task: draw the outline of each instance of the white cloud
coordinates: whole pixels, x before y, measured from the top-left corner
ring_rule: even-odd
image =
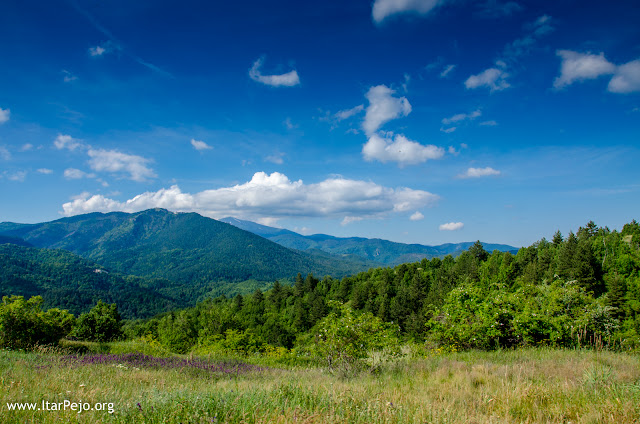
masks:
[[[494,68],[489,68],[479,74],[470,76],[465,82],[465,87],[468,89],[474,89],[486,86],[492,91],[500,91],[510,87],[510,85],[505,79],[510,75],[502,69]]]
[[[8,176],[9,180],[14,181],[20,182],[24,182],[25,178],[26,178],[27,172],[25,171],[18,171],[11,174]]]
[[[74,81],[78,79],[78,77],[74,75],[70,72],[66,70],[62,70],[62,72],[64,75],[63,81],[67,83],[70,82]]]
[[[295,86],[300,84],[299,76],[296,70],[293,70],[284,74],[278,75],[264,75],[260,72],[263,62],[263,58],[258,58],[249,71],[250,78],[255,81],[267,85],[275,87],[284,86],[288,87]]]
[[[96,46],[94,47],[90,47],[88,50],[90,56],[94,57],[103,55],[106,51],[106,50],[104,47],[100,46]]]
[[[459,155],[460,152],[456,150],[454,146],[449,146],[448,149],[448,153],[455,156]]]
[[[89,149],[88,154],[91,159],[88,162],[92,170],[99,172],[106,172],[122,174],[128,174],[129,179],[140,182],[146,181],[149,178],[153,178],[157,175],[146,165],[152,160],[136,155],[129,155],[115,150]]]
[[[447,65],[440,74],[440,78],[446,78],[456,67],[456,65],[450,64],[451,65]]]
[[[285,154],[280,152],[278,152],[271,155],[265,157],[265,161],[270,162],[276,164],[283,164],[284,162],[283,158]]]
[[[380,23],[387,18],[396,14],[409,13],[423,15],[428,13],[442,2],[441,0],[375,0],[372,9],[372,15],[373,19],[376,23]]]
[[[462,229],[464,227],[464,223],[460,222],[451,222],[443,224],[439,225],[439,230],[442,231],[453,231]]]
[[[453,132],[456,131],[457,127],[453,127],[447,128],[441,127],[440,130],[441,132],[446,133],[448,134]]]
[[[202,141],[193,139],[191,139],[190,143],[196,150],[200,151],[205,150],[212,149],[212,147],[206,143]]]
[[[66,179],[74,179],[91,178],[95,178],[95,174],[89,173],[87,173],[81,170],[73,168],[67,168],[69,169],[65,169],[64,174],[63,174]]]
[[[4,109],[0,108],[0,124],[2,124],[8,122],[10,118],[10,109]]]
[[[474,111],[467,114],[462,113],[460,114],[453,115],[452,117],[442,119],[442,123],[445,125],[449,125],[453,123],[455,123],[466,120],[473,120],[482,115],[481,109],[480,111],[479,109]]]
[[[341,223],[342,226],[345,226],[353,222],[363,221],[362,220],[364,219],[362,217],[346,216],[345,216]]]
[[[333,115],[334,117],[337,121],[341,121],[349,118],[359,113],[364,110],[364,105],[361,104],[350,109],[342,110],[337,112]]]
[[[32,150],[34,148],[33,144],[29,143],[26,143],[21,146],[20,151],[23,152]]]
[[[424,215],[418,211],[417,211],[411,215],[410,218],[411,221],[418,221],[424,219]]]
[[[485,121],[480,123],[479,125],[484,126],[496,126],[499,124],[494,120],[488,120],[490,121]]]
[[[365,160],[370,161],[377,160],[384,163],[390,161],[398,162],[400,166],[425,162],[430,159],[440,159],[444,154],[444,149],[433,145],[424,145],[408,139],[403,135],[398,134],[394,137],[393,133],[388,133],[383,135],[373,134],[363,146],[362,153]]]
[[[10,160],[11,158],[11,154],[7,148],[3,146],[0,146],[0,158],[2,158],[4,160]]]
[[[46,174],[46,175],[54,173],[53,172],[53,170],[45,168],[39,168],[41,169],[37,169],[37,172],[42,174]]]
[[[581,53],[568,50],[559,50],[555,53],[562,58],[560,74],[554,81],[554,87],[559,89],[569,85],[577,81],[582,81],[590,79],[595,79],[603,75],[614,74],[616,70],[616,66],[605,58],[604,53],[597,54],[585,53]]]
[[[304,184],[302,180],[292,181],[285,175],[277,172],[270,174],[259,172],[254,174],[252,180],[243,184],[204,191],[193,194],[182,192],[177,185],[154,192],[146,192],[122,202],[99,195],[86,194],[63,205],[63,214],[68,216],[96,211],[106,212],[113,211],[133,212],[158,207],[179,211],[194,211],[213,218],[232,216],[254,220],[265,217],[279,218],[286,217],[317,217],[340,218],[344,217],[377,218],[396,212],[404,212],[432,206],[440,197],[426,191],[403,188],[392,189],[367,181],[345,179],[339,176],[334,176],[315,184]]]
[[[488,176],[496,176],[501,174],[501,172],[490,167],[480,168],[475,168],[469,167],[465,173],[458,176],[460,178],[478,178]]]
[[[616,71],[608,86],[608,91],[615,93],[628,93],[640,91],[640,59],[638,59],[617,67]]]
[[[76,150],[74,149],[81,147],[85,147],[79,140],[75,139],[68,135],[59,134],[54,141],[54,146],[60,150],[65,148],[71,151]]]
[[[287,117],[283,123],[288,130],[292,130],[298,128],[298,125],[294,124],[291,119],[290,117]]]
[[[372,135],[376,131],[385,123],[391,120],[406,116],[410,113],[412,109],[410,104],[406,97],[393,97],[395,91],[384,85],[379,85],[370,88],[365,96],[369,102],[362,126],[365,132],[368,136]]]

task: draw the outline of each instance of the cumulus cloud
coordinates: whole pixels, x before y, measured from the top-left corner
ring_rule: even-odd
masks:
[[[95,57],[101,56],[107,52],[107,49],[101,46],[96,46],[94,47],[90,47],[88,50],[90,56]]]
[[[258,58],[249,71],[250,78],[255,81],[267,85],[275,87],[281,87],[279,86],[290,87],[295,86],[300,84],[299,76],[295,69],[284,74],[276,75],[263,75],[260,70],[263,64],[263,58]]]
[[[615,93],[628,93],[640,91],[640,59],[618,66],[613,77],[610,81],[608,87],[608,91]]]
[[[67,216],[96,211],[104,212],[115,211],[133,212],[158,207],[176,211],[191,211],[215,218],[231,216],[254,220],[266,217],[278,218],[287,217],[315,217],[342,218],[346,217],[375,218],[396,212],[405,212],[431,206],[438,200],[438,196],[426,191],[407,188],[388,188],[369,181],[351,180],[336,175],[318,183],[306,184],[301,180],[291,181],[286,175],[276,172],[269,174],[258,172],[246,183],[194,193],[185,193],[176,185],[153,192],[146,192],[122,202],[99,195],[85,194],[63,205],[63,214]]]
[[[191,139],[190,143],[196,150],[200,151],[212,149],[212,147],[206,143],[202,141],[193,139]]]
[[[342,121],[347,119],[359,113],[364,110],[364,105],[361,104],[350,109],[341,110],[335,113],[333,116],[337,121]]]
[[[440,131],[448,134],[453,132],[456,131],[457,127],[453,127],[447,128],[442,127],[441,129],[440,127]]]
[[[280,152],[277,152],[264,158],[265,161],[270,162],[276,164],[281,164],[285,163],[283,158],[285,154]]]
[[[502,69],[494,67],[486,70],[476,75],[472,75],[464,82],[466,89],[474,89],[482,87],[486,87],[492,91],[500,91],[510,87],[510,85],[505,79],[510,75]]]
[[[375,0],[372,9],[372,15],[373,19],[376,23],[380,23],[390,16],[407,13],[425,15],[443,2],[442,0]]]
[[[371,161],[377,160],[384,163],[390,161],[397,162],[400,166],[414,164],[423,163],[430,159],[440,159],[444,154],[444,149],[433,145],[423,145],[417,142],[407,139],[404,135],[398,134],[394,136],[392,132],[385,134],[373,134],[363,146],[362,153],[365,160]]]
[[[382,125],[391,120],[406,116],[411,112],[412,108],[406,97],[393,97],[395,91],[384,85],[379,85],[370,88],[365,96],[369,102],[366,112],[362,127],[367,135],[369,136],[376,132]]]
[[[68,135],[59,134],[54,141],[54,146],[59,150],[63,149],[67,149],[71,151],[75,150],[77,148],[84,147],[83,143],[76,139],[75,139]]]
[[[10,109],[4,109],[0,108],[0,124],[2,124],[8,122],[10,118]]]
[[[93,149],[89,149],[87,153],[90,158],[88,163],[92,170],[99,172],[108,172],[116,174],[123,174],[128,176],[132,180],[140,182],[146,181],[147,179],[157,177],[152,169],[148,167],[149,159],[139,156],[126,154],[115,150]]]
[[[53,170],[46,168],[41,168],[36,170],[38,171],[36,172],[47,175],[53,173]]]
[[[567,50],[558,50],[557,54],[562,60],[560,74],[554,81],[554,87],[558,89],[565,87],[574,83],[574,82],[595,79],[603,75],[614,74],[616,70],[616,66],[607,60],[602,52],[598,54],[583,53]]]
[[[410,216],[410,220],[413,221],[418,221],[424,219],[424,215],[418,211],[416,211]]]
[[[445,125],[448,125],[466,120],[473,120],[482,115],[482,113],[479,109],[474,111],[467,114],[463,113],[454,115],[451,117],[442,119],[442,123]]]
[[[439,230],[442,231],[453,231],[462,229],[464,227],[464,223],[460,222],[451,222],[443,224],[439,225]]]
[[[469,167],[465,173],[458,176],[460,178],[478,178],[488,176],[496,176],[502,173],[498,170],[494,169],[490,167],[481,168],[477,168]]]
[[[87,173],[81,170],[73,168],[69,168],[65,170],[63,174],[66,179],[74,179],[91,178],[95,178],[95,174],[89,173]]]

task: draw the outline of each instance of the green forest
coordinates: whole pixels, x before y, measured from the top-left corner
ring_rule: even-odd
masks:
[[[196,352],[263,353],[275,349],[304,356],[319,355],[316,348],[328,340],[327,331],[336,331],[347,322],[362,324],[358,334],[343,337],[360,337],[359,342],[369,333],[379,333],[388,339],[383,345],[370,339],[366,342],[381,349],[410,342],[451,350],[512,348],[544,345],[558,347],[596,346],[614,349],[632,349],[640,346],[640,225],[634,220],[618,232],[590,223],[564,237],[559,231],[549,240],[543,239],[514,254],[496,251],[488,253],[479,241],[456,258],[449,256],[400,265],[393,268],[378,268],[340,279],[299,274],[291,286],[276,281],[268,291],[255,290],[252,294],[208,298],[192,307],[164,312],[151,318],[122,321],[117,313],[118,330],[106,338],[78,328],[87,312],[76,319],[66,312],[40,311],[41,301],[26,301],[21,297],[4,298],[0,316],[0,335],[3,345],[11,345],[8,319],[22,309],[37,322],[61,328],[47,333],[79,340],[104,340],[116,338],[143,338],[176,353]],[[138,293],[116,307],[145,302],[141,284]],[[89,313],[98,316],[106,310],[101,300]],[[105,281],[121,289],[128,281]]]

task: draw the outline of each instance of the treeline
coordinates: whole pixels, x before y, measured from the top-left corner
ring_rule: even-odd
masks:
[[[107,304],[100,301],[88,312],[82,314],[77,318],[66,310],[51,308],[46,311],[42,309],[43,299],[39,296],[32,297],[27,300],[22,296],[4,296],[0,305],[0,347],[14,349],[28,349],[38,345],[46,345],[57,344],[63,337],[87,341],[108,342],[122,337],[122,322],[116,304]]]
[[[496,251],[488,254],[479,242],[455,259],[450,256],[387,268],[379,268],[341,279],[305,277],[298,275],[292,287],[277,283],[267,292],[256,290],[253,294],[229,299],[223,296],[199,303],[196,307],[164,314],[149,320],[132,322],[124,328],[129,337],[150,336],[178,353],[208,347],[247,352],[274,346],[290,348],[307,339],[318,322],[344,305],[357,312],[370,314],[383,321],[399,326],[401,336],[406,340],[425,341],[463,348],[493,348],[537,345],[572,346],[602,344],[621,346],[640,345],[640,225],[634,220],[618,232],[590,223],[565,237],[558,231],[550,241],[543,239],[529,247],[520,249],[516,255]]]

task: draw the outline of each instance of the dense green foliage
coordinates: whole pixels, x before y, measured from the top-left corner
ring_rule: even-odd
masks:
[[[66,311],[55,308],[43,312],[41,308],[43,300],[38,296],[26,300],[21,296],[4,296],[0,308],[0,346],[17,349],[26,348],[39,344],[52,344],[56,343],[70,332],[75,322],[75,318]]]
[[[329,254],[353,257],[368,261],[375,267],[382,265],[396,265],[408,262],[418,261],[424,258],[443,257],[450,254],[455,257],[470,247],[474,243],[466,242],[454,244],[450,243],[434,246],[399,243],[385,240],[354,237],[343,238],[320,234],[306,236],[284,229],[275,228],[233,218],[225,218],[220,221],[226,222],[245,230],[261,236],[289,248],[310,252],[315,251],[321,251]],[[509,245],[483,243],[484,248],[491,251],[495,250],[504,251],[514,251],[518,249]]]
[[[619,232],[597,227],[592,223],[565,238],[558,233],[552,242],[542,240],[516,254],[496,251],[490,254],[478,242],[455,259],[450,256],[387,268],[379,268],[341,279],[326,277],[320,280],[310,274],[304,279],[300,274],[292,287],[276,283],[267,293],[257,290],[251,295],[210,299],[192,308],[130,325],[127,330],[131,336],[149,335],[182,352],[241,333],[257,349],[265,345],[303,348],[305,338],[317,333],[318,324],[329,315],[337,318],[340,309],[335,302],[346,305],[357,314],[369,314],[384,322],[398,324],[403,339],[426,340],[448,346],[485,349],[546,344],[557,346],[601,345],[634,346],[640,343],[640,226],[634,220]]]
[[[168,280],[126,276],[106,271],[102,266],[66,251],[58,249],[42,249],[19,246],[12,244],[0,244],[0,296],[17,295],[28,297],[41,295],[44,300],[43,306],[47,308],[54,307],[65,309],[76,315],[87,311],[100,299],[110,303],[117,303],[125,318],[148,317],[166,311],[190,305],[182,294],[185,290],[181,286]]]
[[[107,304],[99,300],[97,304],[88,313],[84,313],[79,316],[72,333],[72,336],[82,340],[101,342],[107,342],[118,339],[122,336],[122,324],[120,315],[116,304]]]
[[[338,276],[348,275],[363,269],[362,264],[355,263],[330,257],[318,257],[291,250],[258,236],[221,222],[192,213],[173,213],[159,208],[132,214],[117,212],[105,214],[97,213],[76,216],[46,223],[23,226],[3,225],[8,230],[0,231],[5,236],[18,237],[38,247],[64,249],[96,262],[111,270],[126,274],[167,279],[203,288],[220,281],[238,282],[247,280],[272,281],[276,279],[291,278],[299,272]],[[198,298],[194,292],[192,299]]]

